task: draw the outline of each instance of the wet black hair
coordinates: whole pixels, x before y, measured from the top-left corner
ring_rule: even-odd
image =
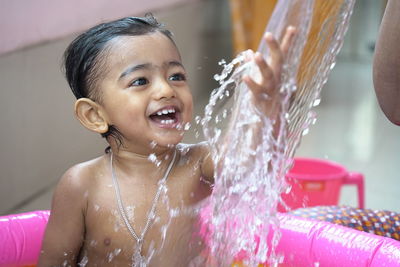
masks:
[[[96,102],[101,102],[101,92],[96,89],[96,84],[101,74],[102,65],[105,63],[103,59],[106,55],[105,51],[107,47],[108,42],[113,39],[120,36],[133,36],[144,35],[159,32],[165,35],[175,44],[172,38],[172,33],[156,20],[152,14],[147,14],[143,17],[128,17],[113,21],[97,25],[77,37],[68,47],[64,53],[63,62],[64,71],[66,78],[73,93],[77,99],[82,98],[89,98]],[[105,138],[111,136],[117,141],[118,145],[122,145],[122,135],[115,126],[110,125],[108,131],[101,135]]]

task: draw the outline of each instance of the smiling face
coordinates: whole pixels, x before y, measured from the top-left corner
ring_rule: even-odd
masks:
[[[120,36],[110,41],[104,61],[105,70],[97,83],[101,96],[101,105],[108,124],[116,127],[123,135],[123,148],[136,153],[149,153],[150,143],[154,142],[160,147],[165,147],[179,143],[183,137],[183,126],[191,120],[193,107],[192,96],[186,78],[186,73],[176,46],[162,33],[156,32],[151,34],[136,36]]]

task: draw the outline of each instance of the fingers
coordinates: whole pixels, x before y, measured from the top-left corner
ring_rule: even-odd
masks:
[[[264,37],[270,49],[270,57],[268,60],[268,64],[270,64],[271,68],[278,74],[280,73],[280,69],[291,46],[296,32],[296,28],[292,26],[288,26],[286,29],[284,36],[281,43],[277,40],[274,37],[270,32],[266,33]]]
[[[270,49],[270,56],[268,59],[268,63],[271,67],[274,70],[278,71],[278,68],[283,64],[284,56],[282,52],[281,47],[279,43],[270,32],[269,34],[269,32],[265,34],[264,38],[268,45]]]
[[[242,79],[246,84],[252,93],[254,103],[257,107],[257,108],[268,116],[271,115],[274,110],[274,103],[280,99],[279,88],[281,81],[281,74],[285,58],[293,42],[296,31],[295,27],[289,26],[285,32],[282,42],[280,42],[270,33],[266,33],[264,37],[270,51],[268,59],[266,61],[259,52],[250,55],[250,53],[245,54],[245,61],[254,60],[254,62],[257,66],[261,75],[259,80],[256,74],[254,78],[252,78],[248,75],[244,75]]]
[[[266,93],[266,89],[264,87],[257,83],[251,78],[247,75],[244,75],[242,79],[246,84],[251,91],[252,91],[253,95],[257,96],[261,94]]]
[[[281,49],[283,54],[286,55],[287,55],[289,49],[292,44],[294,37],[296,34],[297,30],[294,26],[291,26],[287,27],[286,31],[281,43]]]
[[[254,56],[254,60],[260,71],[261,76],[261,80],[257,81],[249,76],[248,75],[244,75],[242,79],[247,85],[250,89],[255,95],[272,93],[270,92],[275,88],[276,82],[275,74],[271,68],[266,62],[263,57],[258,51]]]
[[[274,79],[274,74],[273,70],[267,63],[264,59],[261,53],[257,52],[256,51],[254,58],[254,60],[258,67],[262,75],[262,81],[259,82],[264,83],[266,82],[264,81],[269,81]]]
[[[252,75],[256,77],[251,78],[249,75],[245,75],[241,78],[247,85],[254,95],[267,94],[271,93],[271,92],[275,87],[276,81],[275,74],[271,67],[267,63],[263,57],[259,52],[256,52],[253,57],[253,59],[257,66],[260,72],[261,76],[257,78],[257,75]]]
[[[266,33],[264,37],[270,49],[270,55],[267,61],[265,61],[262,55],[258,52],[253,55],[247,57],[247,61],[253,58],[261,73],[261,81],[256,81],[248,76],[247,75],[243,77],[243,81],[246,83],[253,93],[257,95],[261,93],[271,93],[280,82],[281,71],[284,63],[285,57],[293,41],[296,32],[296,28],[292,26],[288,26],[286,30],[283,38],[281,43],[277,40],[274,37],[271,33]]]
[[[278,65],[278,66],[282,64],[289,49],[292,44],[295,35],[297,31],[295,27],[289,25],[286,29],[284,36],[280,44],[279,41],[275,39],[273,35],[269,32],[265,34],[264,38],[268,45],[269,46],[271,55],[270,54],[271,59],[271,63]]]

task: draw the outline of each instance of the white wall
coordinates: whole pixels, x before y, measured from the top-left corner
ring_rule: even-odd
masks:
[[[146,12],[160,9],[185,2],[190,2],[186,0],[82,0],[0,0],[0,34],[1,38],[0,47],[0,54],[6,53],[26,46],[66,36],[72,33],[77,32],[104,21],[126,16],[137,15],[142,15]]]

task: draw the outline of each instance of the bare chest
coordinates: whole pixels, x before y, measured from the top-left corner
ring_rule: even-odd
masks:
[[[198,179],[194,178],[190,179],[176,173],[167,183],[158,200],[155,204],[154,217],[150,218],[149,213],[154,202],[154,198],[159,185],[149,186],[132,186],[122,183],[120,195],[123,205],[123,211],[118,207],[116,194],[111,181],[104,184],[93,193],[89,199],[85,221],[86,229],[84,245],[81,251],[80,261],[88,262],[86,266],[123,266],[127,264],[132,265],[134,255],[138,248],[138,241],[135,237],[143,237],[143,244],[141,252],[150,266],[185,266],[201,252],[203,245],[198,238],[198,218],[197,211],[203,199],[207,197],[210,192],[210,188]],[[127,220],[123,219],[124,213]]]

